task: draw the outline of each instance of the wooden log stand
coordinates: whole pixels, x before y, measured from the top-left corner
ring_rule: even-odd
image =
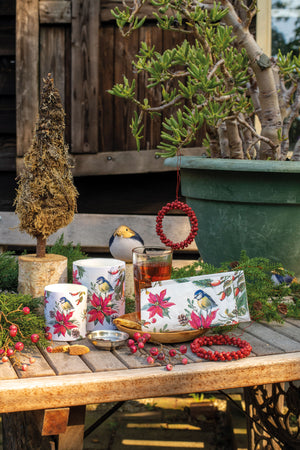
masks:
[[[18,292],[24,294],[29,294],[36,298],[44,295],[44,289],[46,285],[60,283],[67,283],[67,259],[65,256],[53,254],[46,254],[46,256],[42,258],[36,257],[35,253],[34,254],[24,255],[19,256],[19,269]]]

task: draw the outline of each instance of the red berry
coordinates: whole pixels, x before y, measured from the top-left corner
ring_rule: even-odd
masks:
[[[154,358],[152,356],[148,356],[147,359],[148,364],[153,364],[154,362]]]
[[[138,332],[135,332],[133,336],[133,338],[137,341],[141,336],[142,335]]]
[[[53,349],[51,346],[48,346],[46,349],[48,353],[52,353]]]
[[[181,354],[185,354],[187,351],[187,346],[185,345],[181,345],[179,350]]]
[[[51,332],[47,332],[46,334],[45,332],[45,338],[48,340],[52,340],[52,333]]]
[[[28,365],[27,364],[23,364],[21,368],[23,372],[24,371],[27,371],[28,367]]]
[[[15,345],[15,350],[20,351],[22,351],[24,348],[24,344],[21,342],[17,342]]]
[[[130,347],[131,354],[132,353],[136,353],[137,351],[137,347],[133,345]]]
[[[35,358],[34,357],[30,357],[29,360],[30,364],[36,363],[35,362]]]
[[[143,336],[146,341],[149,341],[151,338],[151,334],[149,333],[144,333]]]
[[[10,359],[6,356],[3,356],[2,359],[3,364],[4,362],[8,362],[9,360]]]
[[[17,326],[15,324],[11,324],[9,328],[9,330],[17,330]]]
[[[170,371],[174,368],[173,367],[172,364],[167,364],[166,367],[167,370]]]
[[[157,356],[159,352],[157,348],[156,347],[152,347],[150,350],[150,354],[153,356]]]
[[[15,337],[17,334],[17,329],[11,329],[10,331],[9,329],[9,334],[11,337]]]
[[[170,349],[169,351],[169,355],[172,357],[174,357],[177,353],[175,349]]]
[[[30,308],[28,307],[24,307],[23,310],[24,315],[28,315],[30,312]]]
[[[135,344],[135,341],[133,339],[129,339],[127,343],[127,346],[130,347]]]
[[[144,348],[145,345],[144,342],[139,342],[138,344],[138,348],[142,348],[140,349]]]
[[[6,355],[9,357],[13,355],[14,354],[14,350],[12,348],[8,348],[6,352]]]
[[[187,358],[183,358],[181,361],[182,364],[186,365],[188,362]]]
[[[38,334],[32,334],[31,337],[31,341],[34,343],[38,342],[39,338],[40,338]]]
[[[5,351],[3,348],[0,348],[0,355],[2,355]]]
[[[160,360],[164,360],[165,358],[165,354],[163,352],[159,352],[157,356],[157,359]]]

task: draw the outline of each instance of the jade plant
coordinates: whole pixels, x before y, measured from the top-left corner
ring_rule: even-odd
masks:
[[[55,87],[50,74],[43,81],[43,86],[38,119],[32,145],[26,153],[24,159],[25,168],[19,178],[15,205],[15,210],[20,220],[19,229],[26,232],[37,240],[36,254],[39,258],[45,256],[47,238],[61,228],[69,224],[73,219],[76,208],[76,201],[78,194],[73,182],[67,146],[64,141],[65,124],[64,119],[65,115],[58,90]]]
[[[148,96],[139,99],[134,76],[131,80],[124,76],[123,83],[115,84],[109,92],[135,104],[136,109],[130,126],[139,150],[143,132],[144,115],[148,114],[152,117],[160,114],[163,118],[159,154],[167,157],[182,153],[184,147],[191,146],[201,128],[205,125],[206,137],[203,142],[211,157],[219,157],[245,159],[300,159],[300,145],[295,145],[293,157],[289,155],[289,129],[299,114],[300,104],[300,57],[290,52],[284,56],[280,51],[276,59],[268,57],[258,45],[250,30],[250,25],[257,9],[256,1],[237,1],[221,0],[218,4],[212,0],[151,0],[158,27],[164,30],[178,31],[183,36],[182,43],[161,53],[143,41],[136,58],[133,62],[133,71],[147,80]],[[143,25],[145,21],[141,9],[148,0],[134,0],[131,4],[123,2],[124,8],[115,7],[112,13],[120,30],[125,37]],[[151,88],[157,89],[156,94],[151,98]],[[261,124],[255,128],[255,116]]]

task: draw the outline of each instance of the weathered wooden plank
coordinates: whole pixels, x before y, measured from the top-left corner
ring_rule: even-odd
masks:
[[[164,159],[156,155],[157,150],[150,150],[137,152],[135,149],[134,151],[116,151],[93,154],[76,154],[71,155],[74,167],[71,171],[75,177],[84,176],[111,175],[123,174],[154,173],[174,171],[174,168],[168,167],[164,165]],[[185,155],[190,155],[205,154],[204,150],[201,148],[189,148],[185,150]],[[17,173],[20,174],[24,167],[24,163],[23,158],[17,158],[16,164],[17,166]],[[104,136],[105,140],[109,139],[111,127],[107,128],[107,132]],[[102,141],[102,134],[100,138]]]
[[[96,251],[109,251],[108,247],[109,239],[115,229],[121,224],[125,224],[137,231],[144,239],[146,245],[160,245],[160,241],[155,230],[156,220],[156,216],[120,215],[82,214],[76,214],[72,223],[66,227],[61,229],[50,237],[48,241],[49,245],[53,244],[63,232],[65,242],[73,242],[74,245],[81,244],[82,248]],[[0,245],[23,246],[35,246],[35,240],[25,233],[21,233],[17,228],[19,221],[17,215],[12,212],[0,212]],[[164,228],[174,241],[181,241],[183,236],[187,235],[190,229],[189,220],[186,216],[167,216],[164,220]],[[194,241],[185,251],[197,251]]]
[[[16,380],[3,380],[0,384],[0,412],[8,412],[22,410],[32,410],[48,408],[90,404],[153,397],[154,393],[156,397],[197,392],[203,392],[249,386],[279,382],[296,380],[300,379],[300,353],[285,353],[287,354],[247,358],[227,363],[221,363],[209,362],[184,365],[176,365],[170,373],[163,367],[150,367],[127,371],[125,370],[109,372],[87,373],[81,377],[75,374],[58,377],[45,377]],[[22,391],[22,402],[16,402],[20,395]]]
[[[99,12],[100,4],[99,0],[72,0],[72,87],[71,91],[72,113],[72,153],[89,153],[98,151],[98,85],[99,55]]]
[[[71,1],[70,0],[66,1],[39,1],[39,16],[41,24],[60,24],[71,23]]]
[[[113,370],[125,370],[128,368],[110,351],[100,350],[95,348],[95,346],[86,339],[80,341],[80,345],[86,345],[90,350],[90,352],[86,354],[81,357],[84,362],[93,372],[97,372]]]
[[[16,356],[22,363],[26,363],[28,367],[26,371],[22,371],[17,365],[15,368],[19,378],[26,378],[39,377],[50,376],[55,374],[47,362],[43,357],[40,351],[35,347],[26,347],[23,352]],[[30,364],[29,359],[32,356],[35,360],[34,364]],[[24,353],[26,356],[25,358]]]
[[[42,354],[48,363],[54,371],[56,375],[65,375],[74,373],[79,374],[85,374],[91,372],[80,356],[70,355],[67,353],[48,353],[45,349],[41,349]],[[52,346],[55,347],[62,345],[68,345],[68,343],[62,341],[60,342],[53,342]]]
[[[99,134],[99,145],[104,157],[100,160],[92,162],[90,158],[91,155],[87,155],[89,160],[88,165],[90,166],[88,170],[98,167],[98,169],[106,171],[110,170],[115,163],[109,165],[108,163],[115,160],[115,156],[112,154],[108,160],[109,154],[107,153],[114,150],[114,136],[116,131],[113,126],[114,108],[114,96],[108,94],[107,90],[111,89],[113,84],[114,74],[113,59],[114,61],[115,29],[114,25],[109,26],[101,26],[99,32],[99,49],[100,53],[99,66],[100,67],[99,74],[99,123],[100,127]],[[82,164],[82,161],[77,161],[77,156],[76,154],[75,159],[76,168],[78,168],[78,164],[83,169],[86,163]]]
[[[1,361],[0,366],[0,380],[11,379],[17,379],[18,377],[10,361],[2,363]]]
[[[295,341],[300,342],[300,335],[299,322],[298,320],[297,322],[295,318],[295,324],[286,321],[282,324],[274,322],[270,323],[263,323],[265,326],[281,334],[290,338]]]
[[[247,332],[252,335],[269,344],[277,347],[282,350],[286,352],[300,351],[300,343],[284,335],[280,332],[278,332],[260,323],[252,322],[250,328],[248,324],[241,324],[238,326],[242,329],[247,328]]]
[[[41,27],[40,32],[40,82],[42,82],[50,72],[54,80],[55,87],[58,89],[63,106],[65,103],[65,31],[64,27]]]
[[[16,49],[16,104],[17,126],[17,153],[20,157],[27,151],[31,144],[32,138],[38,110],[39,98],[38,92],[39,82],[38,65],[39,47],[38,49],[39,35],[38,0],[16,0],[16,40],[17,44]]]
[[[114,66],[115,78],[111,82],[112,87],[114,83],[123,83],[123,75],[128,77],[130,84],[134,78],[137,81],[137,73],[133,73],[132,68],[132,61],[137,53],[139,46],[139,42],[138,33],[134,33],[125,40],[120,33],[115,33],[114,58]],[[114,147],[118,150],[129,150],[136,149],[136,144],[130,129],[131,120],[133,113],[136,109],[131,102],[127,102],[120,98],[114,97],[114,140]]]

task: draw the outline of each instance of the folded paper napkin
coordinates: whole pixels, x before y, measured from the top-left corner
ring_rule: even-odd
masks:
[[[142,330],[156,332],[185,331],[216,326],[221,326],[250,321],[245,279],[243,271],[230,272],[197,276],[188,278],[153,282],[151,288],[141,290],[141,314]]]

